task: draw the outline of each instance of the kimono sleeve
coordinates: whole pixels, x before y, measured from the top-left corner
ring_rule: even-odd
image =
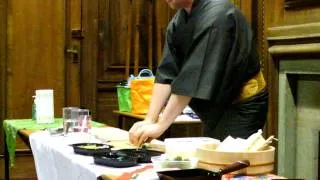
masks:
[[[190,96],[194,98],[204,99],[209,100],[213,98],[213,95],[218,93],[220,86],[222,82],[230,52],[231,51],[234,39],[232,33],[225,28],[215,27],[210,27],[199,36],[194,43],[191,48],[193,49],[189,56],[183,64],[179,73],[176,77],[172,83],[172,92],[181,95]]]
[[[245,19],[241,16],[234,14],[237,12],[231,11],[230,13],[219,17],[213,25],[205,29],[194,38],[190,48],[191,50],[182,65],[178,75],[176,77],[172,82],[172,92],[176,94],[188,96],[200,99],[209,100],[218,105],[224,105],[233,101],[238,95],[243,83],[260,69],[259,61],[254,55],[255,49],[253,45],[252,32],[249,26],[245,23]]]
[[[171,84],[174,79],[175,79],[179,72],[179,69],[176,62],[172,42],[172,33],[171,29],[172,25],[173,24],[169,25],[166,35],[165,45],[164,46],[161,64],[159,65],[157,69],[155,81],[156,83],[167,84]]]

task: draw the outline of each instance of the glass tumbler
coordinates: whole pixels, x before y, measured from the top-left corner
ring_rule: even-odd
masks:
[[[91,119],[91,117],[88,109],[76,109],[71,111],[71,118],[76,121],[75,122],[73,128],[73,132],[88,132],[89,126]]]
[[[63,132],[65,135],[69,133],[69,132],[73,132],[74,127],[76,122],[76,119],[72,118],[72,112],[75,111],[76,111],[80,108],[74,107],[64,107],[63,110]]]

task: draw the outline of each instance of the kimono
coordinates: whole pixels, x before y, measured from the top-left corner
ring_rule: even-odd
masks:
[[[241,89],[246,82],[260,72],[260,63],[256,52],[254,39],[252,30],[242,13],[227,0],[199,0],[194,3],[191,13],[189,14],[183,9],[178,10],[174,17],[170,22],[167,28],[166,39],[163,55],[163,59],[157,69],[155,83],[171,84],[172,93],[180,95],[193,97],[189,105],[198,115],[204,123],[204,135],[218,139],[222,139],[229,135],[245,138],[262,128],[266,119],[267,109],[267,102],[268,96],[265,90],[258,92],[253,96],[244,100],[235,101],[239,96]]]

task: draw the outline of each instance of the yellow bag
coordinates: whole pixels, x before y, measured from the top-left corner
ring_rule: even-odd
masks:
[[[149,106],[152,94],[152,91],[154,83],[154,77],[151,70],[147,69],[144,69],[139,72],[139,75],[130,82],[131,88],[131,98],[132,108],[131,112],[135,114],[146,114],[148,111]],[[142,76],[143,74],[147,74],[147,76]]]

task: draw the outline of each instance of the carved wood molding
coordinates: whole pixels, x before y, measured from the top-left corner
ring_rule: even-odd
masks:
[[[276,45],[272,46],[269,48],[269,52],[271,55],[292,54],[312,54],[316,53],[316,54],[320,53],[320,43],[312,43],[308,44],[303,44],[285,45]]]
[[[320,37],[320,23],[310,23],[308,24],[303,24],[287,26],[283,26],[270,28],[268,30],[268,41],[275,41],[288,40],[303,39],[307,39]]]
[[[273,27],[268,29],[268,37],[267,39],[270,45],[268,50],[271,55],[277,55],[300,54],[320,54],[320,23],[311,23],[307,24],[303,24],[288,26]]]

